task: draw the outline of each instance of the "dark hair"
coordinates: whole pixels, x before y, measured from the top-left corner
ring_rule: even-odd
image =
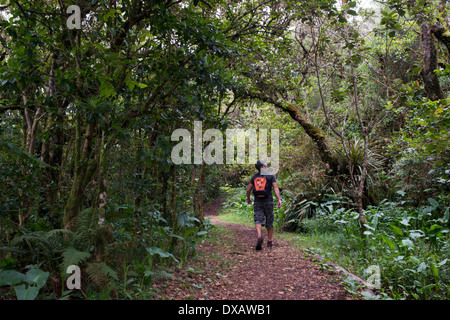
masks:
[[[255,163],[255,167],[259,172],[263,166],[265,162],[265,161],[258,160],[256,164]]]

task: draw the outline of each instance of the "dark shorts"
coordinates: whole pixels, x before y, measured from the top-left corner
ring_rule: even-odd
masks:
[[[274,217],[274,203],[272,202],[254,202],[254,220],[255,224],[260,224],[269,228],[273,227]]]

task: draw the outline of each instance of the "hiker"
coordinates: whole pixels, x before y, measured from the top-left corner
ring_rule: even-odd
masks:
[[[262,160],[258,160],[254,167],[259,171],[251,179],[247,189],[247,201],[249,205],[253,204],[250,198],[250,194],[253,188],[254,202],[254,216],[255,226],[257,233],[257,241],[256,250],[261,250],[263,241],[262,228],[265,224],[268,232],[268,238],[267,247],[273,247],[273,236],[274,208],[272,190],[273,189],[278,200],[277,208],[281,208],[281,204],[280,193],[277,185],[275,176],[266,171],[268,161]]]

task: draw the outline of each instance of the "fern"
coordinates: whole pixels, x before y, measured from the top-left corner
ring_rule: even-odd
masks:
[[[49,240],[46,234],[46,232],[42,231],[33,231],[35,232],[31,232],[21,235],[17,236],[11,240],[10,245],[14,247],[19,246],[23,243],[26,243],[30,250],[33,250],[36,245],[44,245],[48,248],[51,249],[55,249],[56,245]]]
[[[45,237],[56,246],[60,248],[63,248],[65,243],[70,240],[73,236],[74,234],[72,231],[64,229],[52,229],[46,233]]]
[[[58,257],[57,263],[53,266],[55,270],[61,268],[64,274],[70,265],[80,265],[87,262],[92,255],[89,251],[94,246],[98,245],[102,241],[102,234],[105,230],[98,225],[97,209],[89,208],[82,211],[78,217],[75,227],[75,231],[71,231],[64,229],[55,229],[48,231],[30,231],[23,228],[21,229],[24,233],[11,240],[8,247],[1,247],[0,250],[14,252],[23,252],[18,250],[22,246],[28,247],[28,251],[40,254],[45,254],[48,261],[55,261],[53,257]],[[117,273],[104,263],[88,263],[89,276],[98,284],[104,283],[107,277],[117,279]]]
[[[98,218],[96,214],[95,215],[96,211],[94,208],[90,207],[82,211],[77,218],[76,224],[76,228],[77,232],[83,232],[88,231],[96,227],[97,227],[97,222]]]
[[[97,262],[95,263],[89,263],[86,268],[86,273],[87,273],[90,280],[99,288],[100,288],[104,287],[107,283],[108,282],[108,278],[111,278],[115,280],[118,280],[118,275],[116,271],[115,271],[110,267],[106,264],[102,262]]]
[[[72,242],[74,247],[82,250],[86,250],[92,246],[100,238],[101,234],[101,229],[98,224],[98,217],[94,208],[87,208],[80,213],[77,219],[76,224],[76,231]]]
[[[89,258],[92,256],[89,252],[79,251],[72,247],[68,247],[70,248],[65,249],[62,255],[63,255],[63,272],[65,272],[70,265],[76,265],[78,266],[84,262]]]
[[[63,235],[68,236],[72,236],[73,232],[63,229],[54,229],[47,232],[43,231],[34,231],[30,232],[28,231],[24,234],[17,236],[11,240],[10,245],[14,247],[17,247],[24,243],[28,246],[30,250],[36,249],[34,248],[39,245],[44,246],[49,249],[53,251],[57,250],[61,250],[64,246],[64,239]]]

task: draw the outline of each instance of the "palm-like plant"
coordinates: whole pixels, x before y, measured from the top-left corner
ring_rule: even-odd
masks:
[[[364,163],[364,144],[362,140],[358,138],[356,138],[350,141],[349,140],[347,145],[348,155],[343,148],[335,150],[335,155],[339,160],[344,165],[347,170],[351,170],[353,168],[353,174],[359,174]],[[368,172],[376,171],[380,169],[384,161],[384,159],[378,154],[377,154],[368,148],[367,151],[367,168]]]

